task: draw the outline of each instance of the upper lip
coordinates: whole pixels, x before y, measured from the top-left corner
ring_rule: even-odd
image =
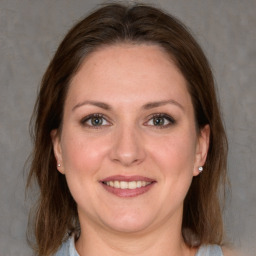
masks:
[[[133,181],[139,181],[154,182],[155,180],[144,176],[140,176],[136,175],[132,176],[116,175],[112,176],[110,176],[105,178],[101,180],[101,182],[116,181],[124,181],[128,182]]]

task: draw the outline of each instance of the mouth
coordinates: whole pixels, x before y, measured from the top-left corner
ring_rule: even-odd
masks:
[[[137,189],[142,187],[146,187],[146,186],[151,184],[154,182],[140,181],[128,181],[130,182],[124,181],[120,181],[114,180],[116,181],[110,181],[104,182],[102,183],[110,187],[112,187],[118,189]]]
[[[104,188],[109,192],[117,196],[122,197],[133,197],[138,196],[147,192],[151,189],[156,182],[155,180],[150,179],[146,177],[136,176],[128,176],[130,177],[124,176],[112,176],[100,181]]]

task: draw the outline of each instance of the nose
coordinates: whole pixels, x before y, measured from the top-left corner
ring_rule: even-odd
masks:
[[[127,167],[141,163],[145,158],[146,155],[142,136],[138,130],[134,127],[124,127],[122,128],[120,127],[113,136],[113,142],[111,150],[110,155],[111,160],[122,165]]]

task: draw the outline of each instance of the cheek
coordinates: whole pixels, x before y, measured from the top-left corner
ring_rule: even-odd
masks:
[[[100,140],[95,138],[89,138],[79,134],[71,137],[65,136],[67,137],[63,136],[62,151],[63,161],[64,167],[66,172],[78,173],[82,175],[96,172],[99,169],[107,150],[107,148],[103,146],[105,145],[104,140]]]
[[[65,174],[69,189],[72,195],[78,206],[83,206],[85,201],[88,208],[90,207],[92,198],[97,195],[97,187],[100,171],[107,151],[105,141],[91,138],[83,135],[76,134],[76,136],[66,136],[63,132],[62,147],[62,151],[63,163]],[[75,133],[69,133],[68,135]]]
[[[159,164],[162,170],[168,173],[180,175],[183,172],[190,172],[192,173],[194,165],[195,157],[196,150],[195,141],[190,138],[192,137],[183,135],[184,136],[174,136],[164,137],[159,140],[154,140],[150,146],[149,145],[151,157]]]

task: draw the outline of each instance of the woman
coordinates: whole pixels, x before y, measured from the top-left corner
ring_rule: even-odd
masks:
[[[35,144],[28,184],[35,178],[40,188],[40,195],[34,221],[36,244],[35,250],[38,255],[78,255],[82,256],[105,255],[222,255],[223,231],[220,202],[218,198],[220,185],[225,185],[226,173],[227,143],[216,98],[212,74],[208,63],[200,47],[182,24],[173,17],[153,7],[138,4],[130,6],[111,4],[97,10],[77,24],[66,36],[60,45],[43,78],[34,113],[35,122],[34,131]]]

